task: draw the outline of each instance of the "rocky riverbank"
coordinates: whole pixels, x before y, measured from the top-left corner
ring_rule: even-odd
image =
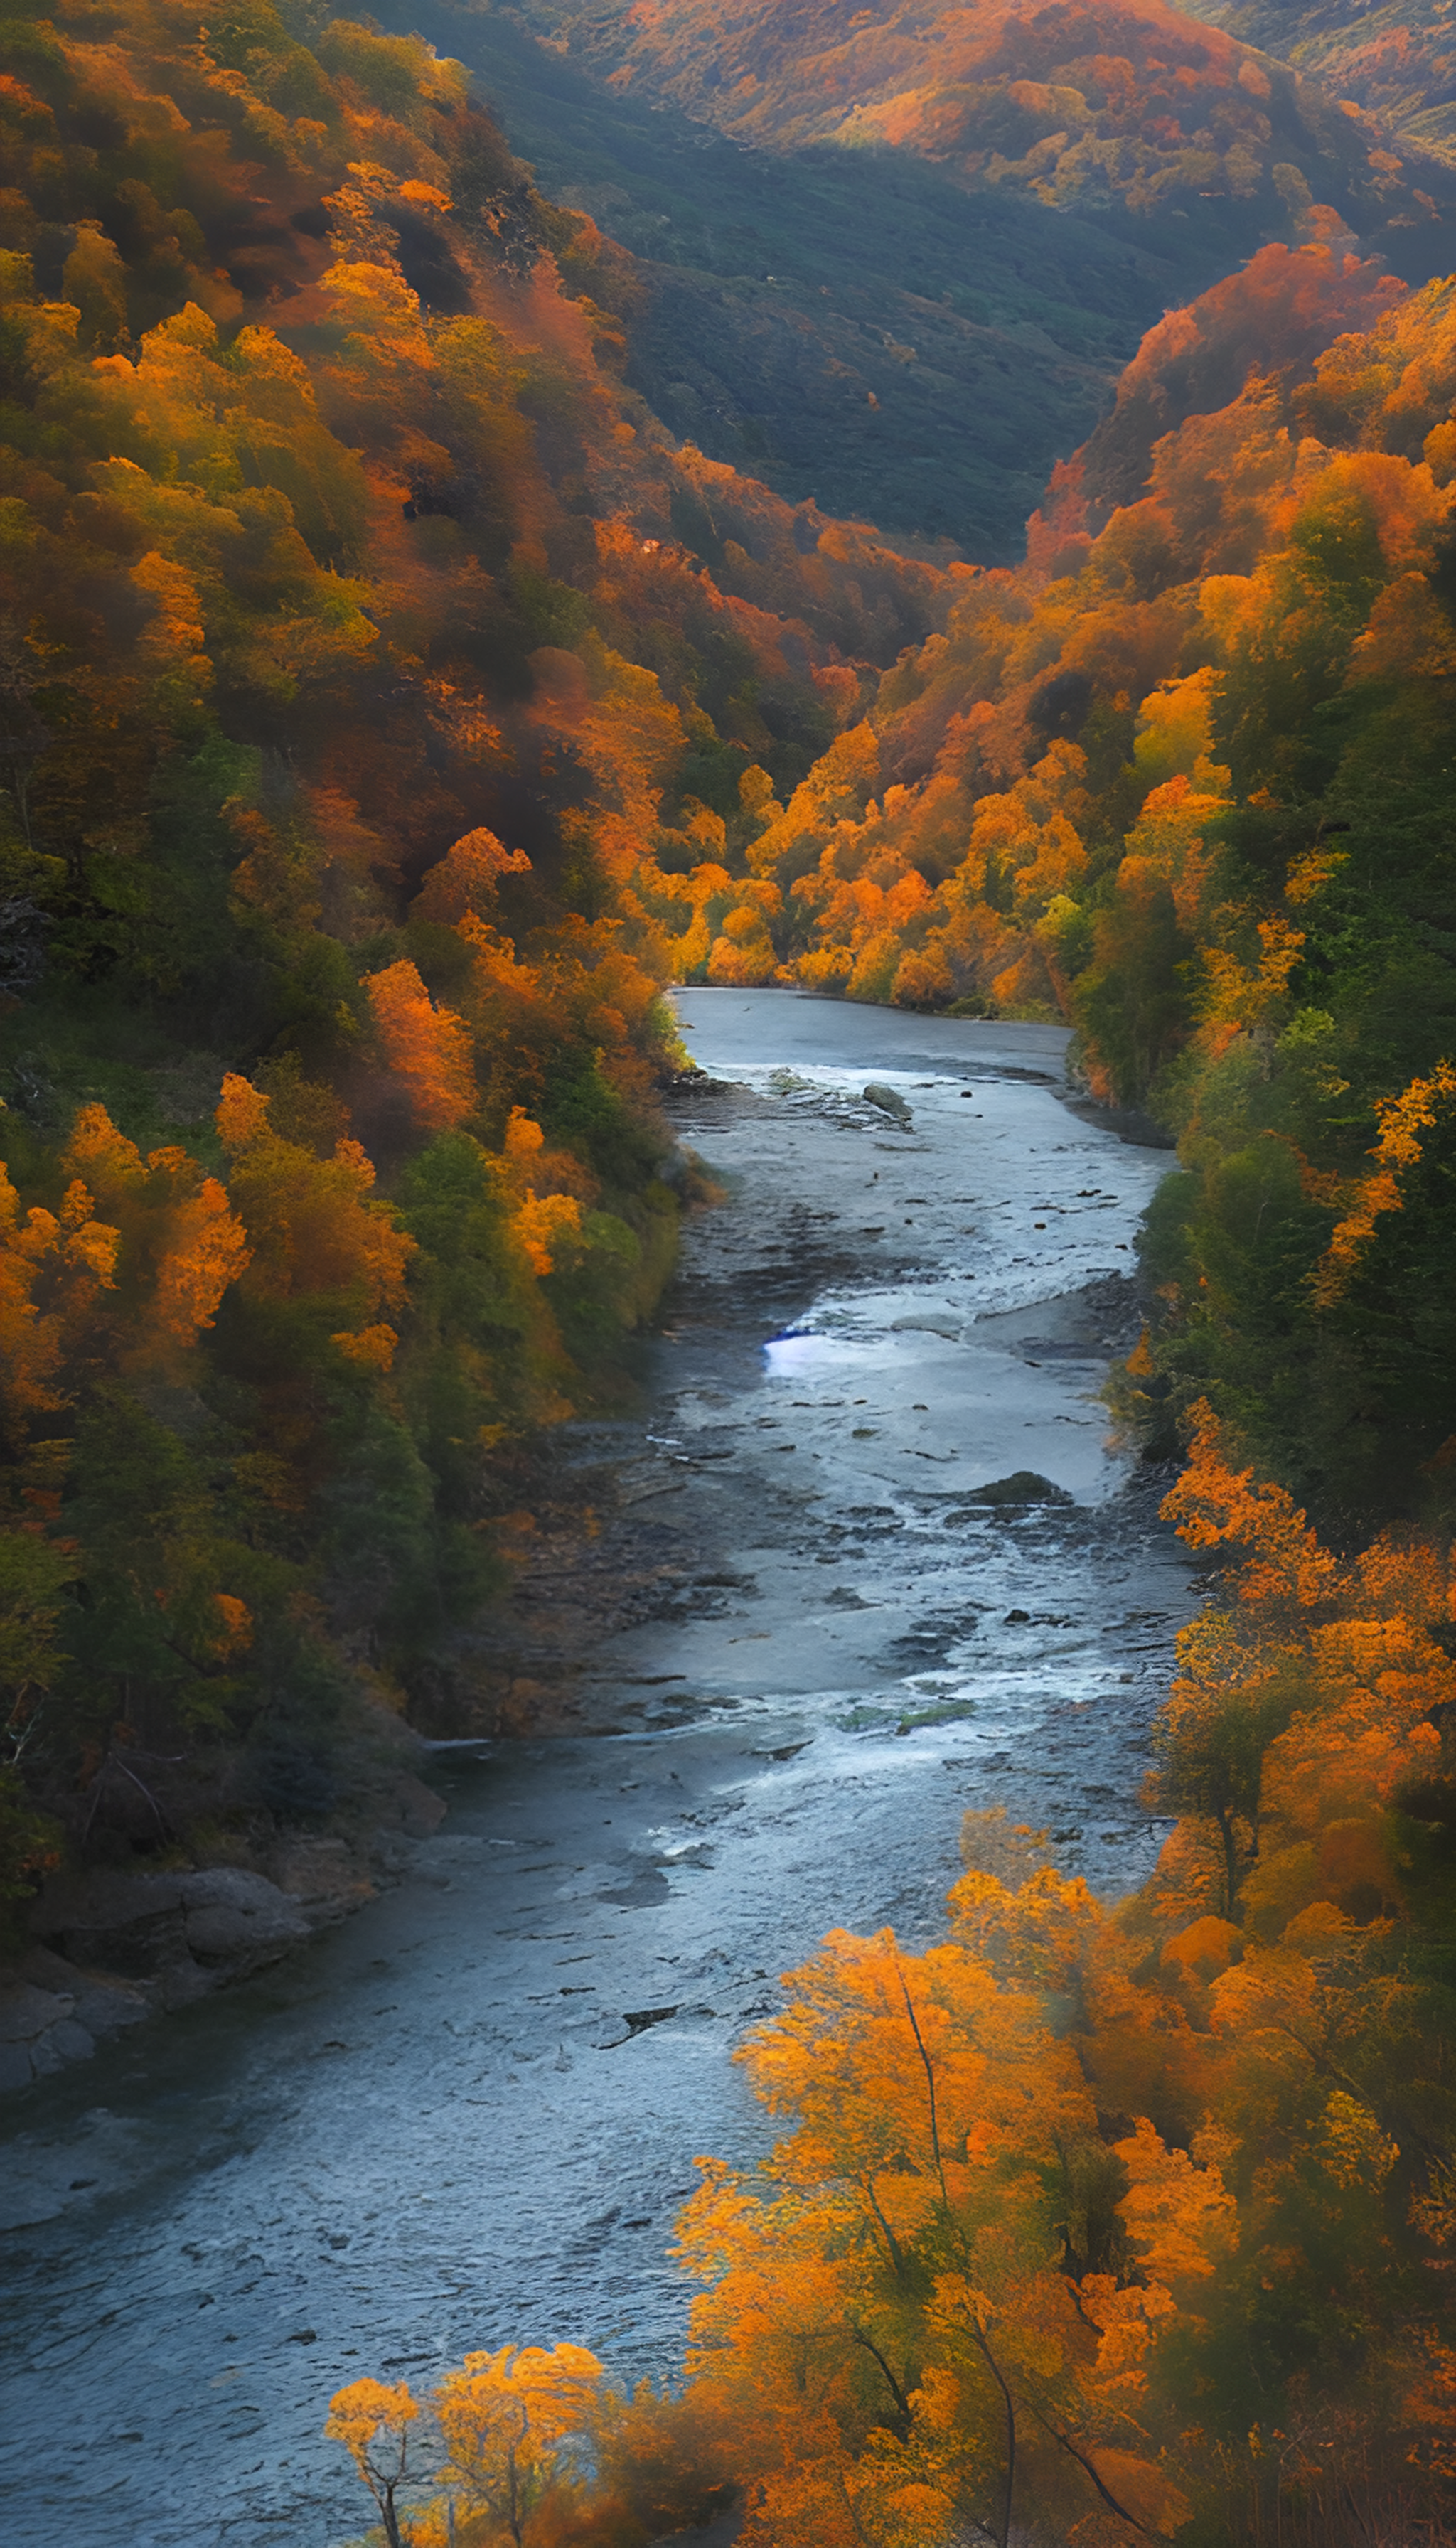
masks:
[[[1148,1729],[1193,1592],[1183,1551],[1156,1519],[1157,1485],[1109,1451],[1099,1390],[1109,1351],[1130,1334],[1136,1221],[1165,1163],[1073,1114],[1057,1093],[1061,1041],[1049,1030],[982,1030],[776,996],[707,993],[683,1004],[707,1075],[681,1092],[679,1128],[725,1192],[722,1207],[693,1219],[632,1418],[561,1428],[552,1487],[497,1639],[498,1705],[560,1727],[549,1739],[493,1733],[429,1760],[451,1808],[445,1829],[402,1844],[409,1877],[239,1982],[118,2037],[11,2102],[5,2173],[14,2430],[0,2472],[52,2548],[247,2548],[357,2535],[363,2505],[321,2428],[331,2391],[365,2371],[423,2387],[467,2350],[520,2341],[585,2341],[626,2382],[679,2367],[688,2296],[671,2242],[698,2150],[747,2163],[772,2136],[730,2057],[736,2041],[777,2005],[775,1978],[836,1926],[926,1944],[941,1932],[962,1812],[995,1804],[1052,1831],[1058,1858],[1108,1894],[1138,1880],[1161,1836],[1138,1802]],[[220,1905],[172,1900],[158,1916],[194,1965],[188,1924]],[[97,2324],[125,2313],[132,2342],[98,2346]],[[909,1117],[864,1097],[871,1081],[892,1091]]]
[[[21,2090],[76,2061],[90,2060],[100,2046],[149,2018],[189,2007],[212,1992],[257,1974],[409,1875],[448,1810],[440,1795],[401,1767],[368,1782],[348,1830],[318,1835],[292,1832],[261,1851],[237,1842],[238,1857],[226,1865],[156,1870],[111,1866],[68,1869],[48,1879],[26,1912],[31,1945],[0,1970],[0,2092]]]
[[[440,1739],[559,1736],[681,1726],[722,1701],[647,1672],[633,1691],[632,1640],[717,1620],[760,1586],[734,1555],[761,1501],[761,1336],[817,1299],[851,1302],[868,1280],[906,1294],[886,1325],[899,1400],[906,1400],[908,1339],[936,1366],[955,1347],[958,1429],[967,1348],[982,1377],[977,1466],[962,1491],[983,1506],[1076,1501],[1102,1463],[1100,1413],[1069,1418],[1056,1391],[1049,1438],[1029,1413],[1039,1395],[1030,1373],[1070,1363],[1091,1374],[1135,1339],[1138,1320],[1130,1272],[1073,1258],[1073,1286],[1043,1304],[1031,1333],[1021,1312],[995,1308],[1021,1252],[948,1276],[958,1297],[926,1302],[924,1284],[944,1277],[967,1208],[1033,1222],[1030,1236],[1065,1236],[1068,1203],[955,1194],[984,1104],[945,1138],[944,1105],[974,1104],[977,1072],[999,1085],[1053,1088],[1072,1116],[1126,1145],[1141,1126],[1107,1123],[1062,1082],[1060,1031],[954,1025],[970,1083],[948,1099],[923,1070],[944,1071],[947,1023],[766,995],[701,991],[682,996],[690,1037],[702,1012],[720,1064],[739,1075],[685,1074],[669,1101],[675,1129],[729,1180],[720,1207],[693,1217],[662,1320],[670,1346],[708,1334],[747,1341],[748,1363],[733,1376],[754,1402],[746,1444],[737,1437],[732,1386],[681,1410],[682,1436],[669,1441],[640,1415],[569,1427],[541,1452],[529,1525],[514,1542],[512,1591],[478,1630],[463,1634],[438,1706],[421,1708],[421,1731]],[[103,1866],[54,1876],[28,1911],[29,1949],[0,1971],[0,2093],[31,2086],[134,2026],[255,1975],[411,1874],[447,1807],[403,1761],[355,1779],[354,1800],[326,1831],[233,1841],[227,1864],[169,1868]],[[811,1459],[850,1457],[849,1502],[884,1471],[879,1423],[831,1427]],[[788,1548],[821,1564],[819,1502],[774,1480]],[[855,1062],[813,1073],[826,1035],[893,1075],[862,1084]],[[890,1457],[954,1466],[921,1425]],[[1006,1184],[1018,1189],[1031,1162],[1014,1123],[992,1138],[1013,1146]],[[741,1063],[763,1038],[809,1065]],[[1067,1427],[1098,1436],[1097,1457],[1067,1464]],[[1076,1198],[1094,1217],[1118,1208],[1112,1191]],[[796,1401],[796,1433],[807,1433],[821,1410]],[[403,1755],[412,1738],[391,1721],[387,1746]],[[805,1334],[780,1352],[814,1352]],[[934,1170],[911,1165],[940,1148]]]

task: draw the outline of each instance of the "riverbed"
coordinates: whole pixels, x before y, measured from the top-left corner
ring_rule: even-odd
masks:
[[[47,2548],[323,2548],[363,2529],[364,2499],[318,2433],[332,2390],[365,2372],[423,2385],[467,2349],[574,2337],[629,2380],[680,2360],[688,2294],[667,2251],[697,2152],[748,2159],[769,2138],[729,2053],[778,2004],[776,1977],[836,1926],[935,1937],[965,1808],[998,1805],[1052,1832],[1058,1861],[1113,1896],[1146,1873],[1161,1836],[1137,1803],[1149,1722],[1192,1592],[1184,1555],[1156,1517],[1156,1488],[1107,1445],[1106,1359],[1136,1335],[1131,1248],[1167,1154],[1132,1146],[1066,1101],[1058,1031],[899,1016],[777,991],[682,994],[683,1038],[704,1072],[676,1093],[674,1119],[723,1198],[695,1216],[629,1411],[565,1428],[558,1461],[590,1482],[647,1591],[557,1656],[562,1735],[437,1755],[451,1812],[400,1887],[258,1981],[135,2035],[7,2110],[9,2500]]]

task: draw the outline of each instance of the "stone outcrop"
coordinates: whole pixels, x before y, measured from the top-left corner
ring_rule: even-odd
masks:
[[[90,2057],[99,2043],[148,2014],[147,1998],[111,1976],[89,1973],[42,1947],[36,1947],[0,1983],[0,2091],[24,2087],[72,2061]]]
[[[262,1970],[371,1899],[379,1887],[422,1871],[416,1863],[447,1812],[439,1794],[402,1768],[391,1772],[369,1795],[377,1826],[364,1837],[289,1832],[265,1855],[263,1865],[152,1871],[105,1868],[69,1870],[49,1878],[28,1910],[31,1949],[0,1975],[0,2093],[23,2087],[96,2051],[98,2044],[146,2016],[182,2008],[217,1989]]]
[[[302,1906],[272,1880],[249,1868],[228,1867],[151,1873],[94,1870],[52,1878],[30,1909],[28,1925],[39,1943],[78,1975],[105,1975],[104,1987],[129,1992],[140,2002],[140,2013],[186,2006],[222,1982],[243,1978],[277,1959],[313,1933]],[[76,2058],[83,2048],[59,2048],[61,2058]]]

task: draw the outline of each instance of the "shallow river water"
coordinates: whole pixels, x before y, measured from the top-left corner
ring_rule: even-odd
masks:
[[[666,2250],[699,2151],[747,2158],[769,2136],[728,2054],[747,2025],[774,2009],[776,1976],[836,1926],[934,1937],[965,1807],[999,1804],[1055,1832],[1059,1861],[1114,1894],[1145,1873],[1160,1837],[1136,1804],[1149,1721],[1192,1588],[1149,1490],[1109,1452],[1097,1392],[1110,1348],[1130,1341],[1127,1276],[1138,1219],[1168,1160],[1127,1144],[1062,1102],[1057,1032],[921,1019],[776,993],[684,993],[684,1038],[709,1076],[677,1098],[678,1129],[724,1189],[720,1207],[694,1217],[632,1416],[572,1430],[563,1457],[613,1479],[618,1508],[664,1556],[658,1594],[603,1639],[581,1667],[584,1735],[448,1756],[449,1818],[402,1885],[260,1980],[136,2035],[7,2110],[7,2502],[46,2548],[325,2548],[362,2528],[363,2499],[318,2434],[331,2391],[364,2372],[424,2383],[468,2348],[573,2336],[629,2378],[679,2360],[688,2295]],[[1065,1500],[980,1502],[976,1489],[1029,1470]],[[909,1118],[864,1100],[868,1080],[899,1094]]]

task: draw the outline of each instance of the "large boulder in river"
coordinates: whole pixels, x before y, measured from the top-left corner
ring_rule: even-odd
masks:
[[[1069,1505],[1074,1500],[1068,1492],[1038,1473],[1022,1470],[968,1491],[967,1500],[971,1503],[994,1506],[1038,1502]]]
[[[906,1130],[910,1130],[913,1120],[912,1111],[902,1094],[886,1084],[873,1082],[865,1085],[863,1094],[864,1100],[891,1117]]]

